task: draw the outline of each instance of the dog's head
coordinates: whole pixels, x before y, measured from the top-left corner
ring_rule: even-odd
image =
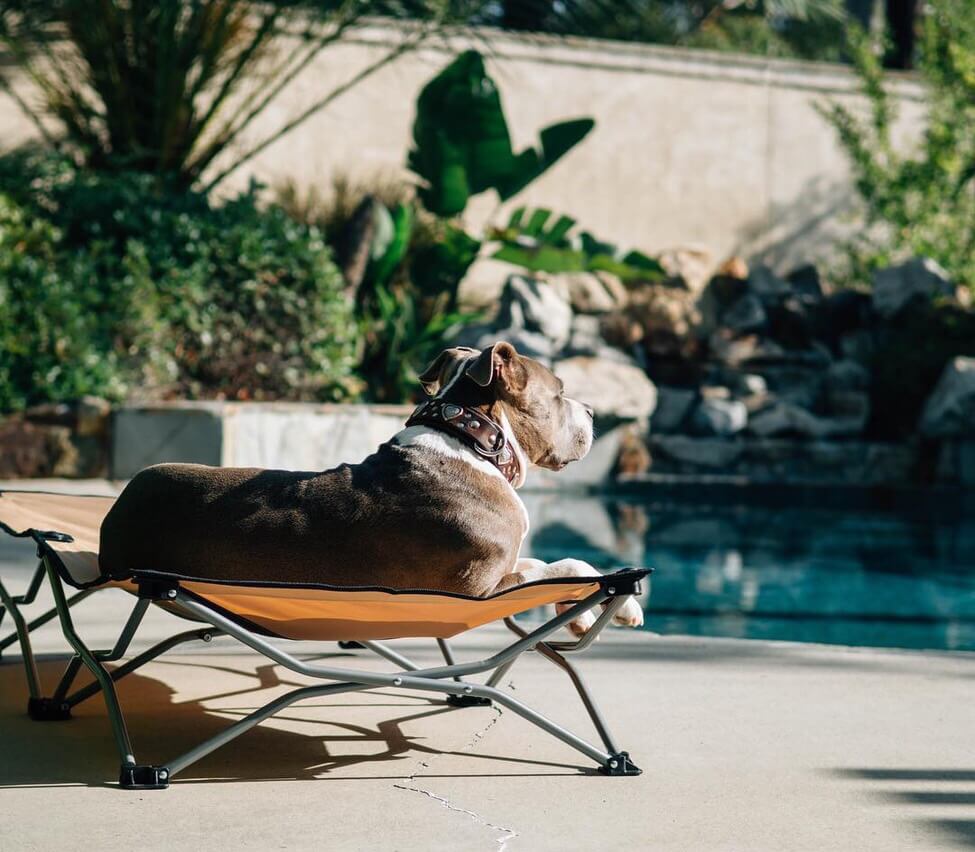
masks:
[[[496,421],[508,426],[529,462],[544,468],[558,470],[588,454],[593,438],[592,408],[582,403],[564,396],[562,381],[537,361],[518,354],[513,346],[506,342],[499,342],[482,351],[465,347],[445,349],[420,376],[420,381],[427,394],[461,405],[481,408]]]

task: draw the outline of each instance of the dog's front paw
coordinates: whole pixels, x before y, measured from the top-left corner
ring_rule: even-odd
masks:
[[[629,627],[633,628],[642,626],[644,622],[643,610],[638,603],[633,597],[628,597],[624,604],[613,616],[613,623],[620,626]]]
[[[573,635],[577,637],[581,637],[587,633],[595,622],[596,619],[590,610],[581,614],[576,618],[569,622],[566,626]],[[575,604],[557,604],[556,609],[559,614],[571,608]]]

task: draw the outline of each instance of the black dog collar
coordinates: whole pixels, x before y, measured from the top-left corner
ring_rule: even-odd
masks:
[[[458,438],[470,446],[481,456],[495,465],[510,484],[518,481],[521,471],[520,464],[507,439],[501,426],[479,411],[454,403],[433,399],[420,404],[407,421],[406,426],[425,425]]]

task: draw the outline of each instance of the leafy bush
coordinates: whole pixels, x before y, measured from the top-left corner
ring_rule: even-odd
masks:
[[[0,195],[0,411],[19,409],[38,402],[76,398],[88,393],[119,399],[126,391],[126,374],[112,340],[114,331],[123,329],[127,310],[97,283],[94,259],[101,247],[93,246],[90,255],[65,251],[61,232],[47,221],[33,216],[6,195]]]
[[[1,242],[5,338],[13,341],[9,378],[0,405],[11,407],[88,392],[118,398],[128,395],[330,400],[347,398],[359,389],[353,376],[358,330],[340,275],[318,230],[296,223],[278,207],[259,208],[254,189],[220,206],[211,206],[201,194],[162,192],[151,175],[131,173],[105,174],[77,171],[63,159],[20,154],[0,160],[0,179],[10,177]]]
[[[866,217],[866,228],[850,248],[851,275],[863,276],[906,255],[922,255],[935,259],[960,282],[975,287],[975,22],[969,0],[931,0],[923,19],[919,69],[927,89],[926,125],[919,146],[909,154],[899,153],[891,139],[897,104],[885,85],[879,47],[860,31],[851,31],[851,50],[869,108],[867,117],[835,102],[824,113],[835,129],[850,161]]]

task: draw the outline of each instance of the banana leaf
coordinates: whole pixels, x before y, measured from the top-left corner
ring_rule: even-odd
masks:
[[[625,281],[658,281],[666,276],[658,260],[634,249],[623,256],[613,244],[600,241],[587,232],[580,234],[577,240],[570,241],[569,232],[576,223],[571,217],[562,215],[548,228],[554,213],[542,207],[531,212],[523,207],[513,211],[506,227],[493,229],[489,236],[502,244],[491,257],[525,268],[533,272],[557,273],[591,271],[605,271],[613,273]]]
[[[427,84],[419,94],[413,130],[414,146],[408,156],[408,166],[425,182],[418,195],[426,208],[437,215],[447,217],[461,214],[471,196],[494,188],[503,200],[509,198],[541,174],[586,136],[595,123],[587,118],[560,123],[541,130],[539,149],[530,148],[515,155],[497,86],[485,70],[483,59],[477,51],[470,50],[460,55]]]

